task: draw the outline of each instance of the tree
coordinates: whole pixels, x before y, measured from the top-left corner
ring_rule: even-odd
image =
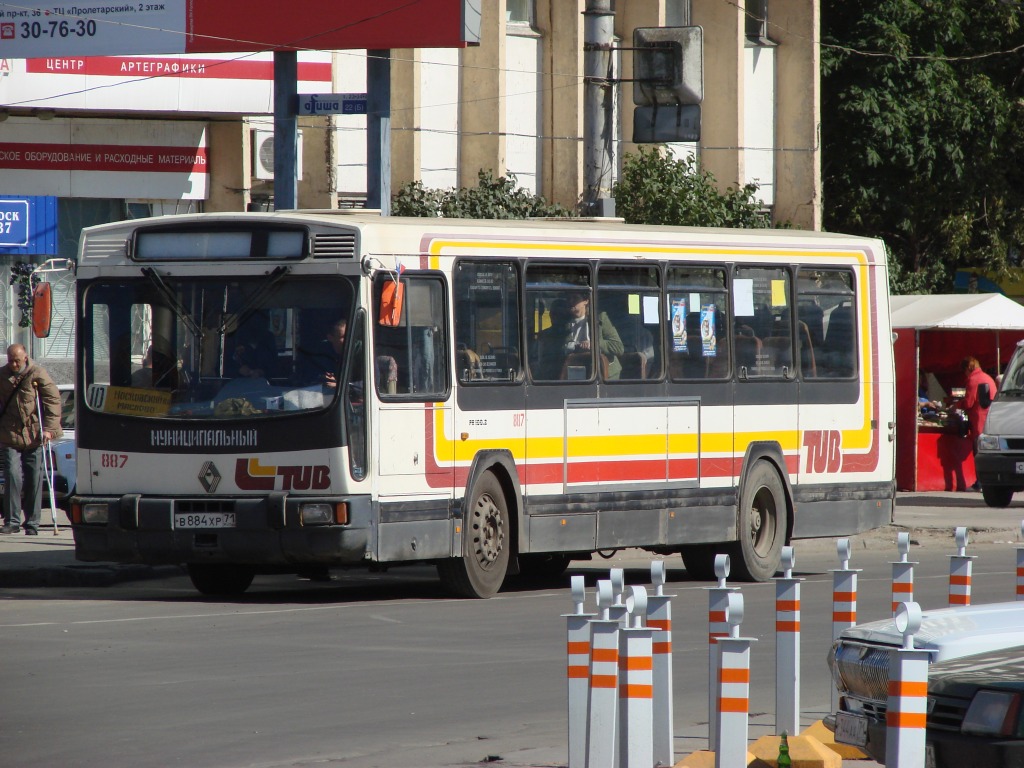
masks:
[[[569,211],[561,205],[550,203],[540,196],[536,196],[516,185],[516,176],[512,173],[496,179],[490,170],[479,170],[478,175],[478,187],[473,187],[443,190],[424,187],[421,181],[411,182],[402,187],[393,197],[391,211],[396,216],[465,218],[488,219],[522,219],[534,217],[569,216]]]
[[[714,176],[708,171],[700,169],[692,156],[677,159],[654,148],[640,147],[638,153],[625,155],[621,177],[613,189],[617,213],[630,223],[688,226],[750,227],[763,228],[772,226],[770,216],[762,202],[753,198],[758,188],[756,184],[748,184],[737,190],[730,187],[724,194],[716,189]]]
[[[893,288],[899,292],[941,292],[950,290],[958,267],[1005,274],[1012,254],[1024,243],[1024,71],[1022,59],[1024,7],[1009,0],[881,0],[872,3],[826,0],[822,5],[822,123],[824,218],[826,229],[881,237],[889,246]]]

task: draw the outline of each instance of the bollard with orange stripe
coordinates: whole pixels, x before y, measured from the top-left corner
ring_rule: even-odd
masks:
[[[784,576],[775,579],[776,583],[776,734],[787,732],[791,737],[800,733],[800,651],[801,583],[803,579],[793,577],[792,570],[795,565],[795,555],[792,547],[786,545],[782,550],[781,560]]]
[[[886,750],[885,765],[889,768],[919,768],[926,763],[926,731],[928,667],[930,651],[914,649],[913,637],[921,624],[921,610],[917,603],[902,603],[895,618],[897,628],[904,636],[904,646],[891,655],[889,669],[889,689],[886,720]]]
[[[653,645],[652,640],[656,630],[642,626],[647,610],[647,592],[643,587],[633,586],[625,602],[629,611],[630,625],[619,630],[619,768],[651,768],[655,763],[653,755]]]
[[[613,601],[612,585],[609,580],[599,580],[597,587],[597,599],[600,618],[590,620],[590,671],[587,712],[586,765],[596,768],[600,766],[614,766],[616,759],[618,726],[619,642],[618,635],[622,625],[619,620],[609,618],[609,611]]]
[[[966,527],[956,527],[955,536],[958,554],[950,556],[950,571],[948,591],[948,603],[949,607],[960,606],[970,606],[971,600],[972,563],[975,557],[966,555],[966,547],[968,538]]]
[[[574,605],[574,613],[564,615],[567,625],[568,753],[568,768],[584,768],[586,761],[587,708],[590,670],[590,621],[595,615],[584,613],[585,591],[584,577],[578,575],[571,577],[571,592]]]
[[[833,570],[833,594],[832,639],[837,639],[844,630],[857,623],[857,584],[859,569],[850,569],[849,564],[851,551],[849,538],[837,539],[837,552],[841,567]],[[831,711],[836,712],[839,707],[839,695],[836,685],[831,684]]]
[[[897,544],[900,560],[892,562],[891,610],[894,617],[900,604],[904,602],[912,602],[914,598],[914,566],[918,563],[909,561],[910,538],[908,532],[899,532],[897,536]]]
[[[1016,550],[1016,600],[1020,601],[1024,599],[1024,546],[1018,546]],[[1021,522],[1021,535],[1024,539],[1024,519]]]
[[[663,590],[666,579],[665,561],[661,560],[651,562],[651,579],[656,593],[647,597],[647,625],[655,631],[652,642],[653,658],[654,704],[654,765],[660,764],[670,766],[675,764],[674,755],[673,711],[672,624],[671,601],[675,595],[664,594]]]
[[[726,619],[730,627],[729,636],[718,638],[718,668],[716,677],[717,711],[714,728],[716,733],[715,768],[730,768],[747,765],[747,755],[749,724],[750,648],[755,639],[739,637],[739,627],[743,618],[743,595],[734,591],[727,596]]]
[[[726,616],[727,614],[728,596],[737,592],[736,588],[727,587],[726,582],[731,568],[729,555],[719,554],[715,556],[714,567],[718,583],[717,587],[708,588],[709,600],[708,626],[709,668],[708,703],[708,750],[714,752],[717,746],[715,726],[718,700],[717,690],[718,660],[718,639],[729,635],[729,627]]]
[[[628,610],[623,598],[625,586],[624,569],[620,568],[613,568],[609,570],[609,580],[612,588],[613,602],[609,609],[609,618],[620,621],[625,627],[628,621],[627,616]]]

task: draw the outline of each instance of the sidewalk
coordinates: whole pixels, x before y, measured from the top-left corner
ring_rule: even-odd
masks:
[[[105,586],[120,582],[184,575],[184,569],[178,566],[151,566],[135,564],[85,563],[75,560],[73,535],[65,514],[58,511],[58,532],[55,537],[50,510],[44,509],[41,517],[42,523],[38,536],[27,536],[23,534],[0,535],[0,587],[82,587]],[[935,540],[948,547],[955,526],[968,526],[972,532],[970,541],[978,543],[985,541],[1018,541],[1024,509],[1018,502],[1006,509],[988,509],[979,493],[899,493],[897,497],[896,529],[935,533]],[[895,540],[892,529],[885,528],[868,535],[880,536]],[[915,537],[915,544],[927,545],[927,536]]]
[[[184,570],[178,566],[151,566],[135,564],[95,563],[83,563],[75,559],[73,533],[65,515],[61,510],[57,513],[58,530],[55,536],[50,509],[43,509],[38,537],[21,534],[0,535],[0,588],[27,587],[87,587],[108,586],[119,582],[149,579],[183,574]]]

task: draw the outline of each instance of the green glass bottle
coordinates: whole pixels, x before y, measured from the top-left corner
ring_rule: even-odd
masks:
[[[787,732],[783,731],[781,735],[779,753],[777,761],[778,768],[791,768],[792,763],[790,758]]]

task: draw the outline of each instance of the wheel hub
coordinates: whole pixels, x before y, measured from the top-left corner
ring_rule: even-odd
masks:
[[[489,496],[484,496],[478,499],[474,513],[476,534],[475,539],[477,544],[476,548],[480,562],[485,565],[493,564],[498,558],[503,548],[504,540],[504,534],[500,509]]]

